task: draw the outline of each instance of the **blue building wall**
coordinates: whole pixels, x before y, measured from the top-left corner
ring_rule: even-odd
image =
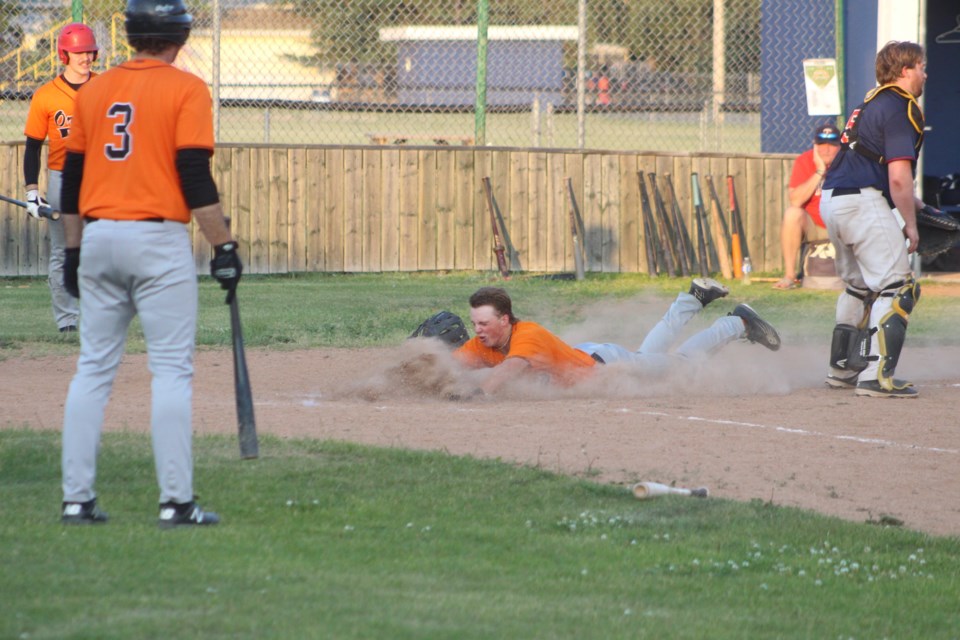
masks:
[[[761,7],[761,151],[768,153],[800,153],[811,146],[814,127],[821,122],[830,121],[830,117],[808,117],[802,61],[808,58],[836,58],[835,0],[762,0]],[[876,31],[875,20],[871,30]]]
[[[477,45],[475,41],[420,41],[400,43],[398,57],[398,95],[400,104],[472,106],[475,102]],[[548,102],[559,104],[563,98],[563,43],[544,41],[496,41],[488,42],[487,69],[487,104],[493,106],[520,105],[529,106],[537,95],[544,106]]]

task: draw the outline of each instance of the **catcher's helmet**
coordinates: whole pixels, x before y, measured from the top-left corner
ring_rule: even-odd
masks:
[[[182,46],[187,40],[189,36],[193,19],[191,14],[187,10],[183,0],[128,0],[125,15],[125,23],[128,40],[135,38],[149,38],[166,41]]]
[[[68,52],[78,53],[85,52],[93,52],[95,61],[99,50],[94,33],[91,28],[82,23],[70,23],[61,30],[57,40],[57,50],[60,61],[65,65],[69,62]]]

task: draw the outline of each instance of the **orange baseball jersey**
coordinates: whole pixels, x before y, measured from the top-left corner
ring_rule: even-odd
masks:
[[[175,162],[177,150],[189,148],[209,149],[213,153],[214,143],[211,96],[206,84],[196,76],[155,59],[135,59],[113,68],[89,82],[78,93],[73,128],[67,142],[67,151],[85,154],[79,207],[84,217],[131,220],[160,217],[186,223],[190,221],[190,211],[183,195]]]
[[[65,142],[70,133],[75,109],[75,100],[77,92],[60,76],[42,85],[34,94],[31,100],[24,135],[42,141],[49,138],[49,147],[47,163],[49,169],[59,171],[63,169],[66,152]]]
[[[528,361],[534,371],[548,374],[555,381],[565,386],[572,385],[585,377],[597,363],[591,356],[568,345],[552,333],[536,323],[527,321],[518,321],[513,327],[508,354],[504,354],[498,350],[487,347],[476,337],[468,341],[455,352],[455,356],[467,366],[474,368],[493,367],[501,363],[508,357],[519,357]]]

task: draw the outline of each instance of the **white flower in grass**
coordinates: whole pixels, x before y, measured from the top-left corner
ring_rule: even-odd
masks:
[[[581,573],[582,576],[586,576],[588,574],[588,570],[586,568],[582,568],[580,573]]]
[[[354,526],[348,524],[344,526],[344,531],[345,531],[349,532],[354,531]]]
[[[820,579],[816,579],[814,582],[815,586],[822,586],[823,583],[822,582]]]
[[[286,506],[288,506],[289,507],[294,505],[295,503],[293,500],[289,499],[286,502]]]
[[[631,615],[632,614],[632,610],[630,608],[626,608],[624,611],[624,615],[627,616]]]

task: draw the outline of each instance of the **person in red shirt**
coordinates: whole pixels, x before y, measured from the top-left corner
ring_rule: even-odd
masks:
[[[63,73],[39,88],[32,96],[24,132],[26,137],[23,166],[28,214],[39,220],[39,207],[49,204],[54,210],[60,211],[60,191],[66,148],[66,140],[71,130],[77,91],[94,75],[91,68],[98,55],[99,48],[92,30],[82,23],[70,23],[61,30],[57,39],[57,51],[64,68]],[[48,269],[48,283],[51,293],[54,318],[60,332],[73,332],[77,330],[79,309],[78,302],[66,292],[62,286],[65,242],[63,222],[59,220],[47,220],[50,245]],[[40,195],[39,184],[42,145],[49,138],[47,199]]]
[[[678,358],[693,358],[709,354],[735,339],[746,339],[776,351],[780,346],[780,338],[775,329],[747,305],[741,304],[725,317],[719,318],[708,328],[690,337],[673,352],[668,352],[681,329],[709,303],[728,294],[729,290],[715,279],[697,278],[692,281],[689,292],[681,292],[663,317],[649,333],[638,350],[632,351],[616,344],[585,342],[572,347],[537,323],[521,320],[514,315],[510,295],[503,288],[483,287],[470,297],[470,316],[476,336],[458,347],[453,356],[470,369],[490,368],[489,374],[476,391],[478,395],[494,394],[509,382],[523,375],[540,375],[561,386],[570,386],[590,376],[598,365],[625,362],[652,370],[659,370]]]
[[[822,229],[826,228],[820,216],[820,193],[824,175],[839,151],[841,142],[839,129],[831,124],[822,124],[815,129],[813,147],[804,152],[795,160],[788,188],[789,206],[784,214],[781,230],[781,242],[784,265],[784,277],[772,286],[777,289],[795,289],[800,284],[797,279],[797,267],[798,255],[805,229],[809,220]]]

